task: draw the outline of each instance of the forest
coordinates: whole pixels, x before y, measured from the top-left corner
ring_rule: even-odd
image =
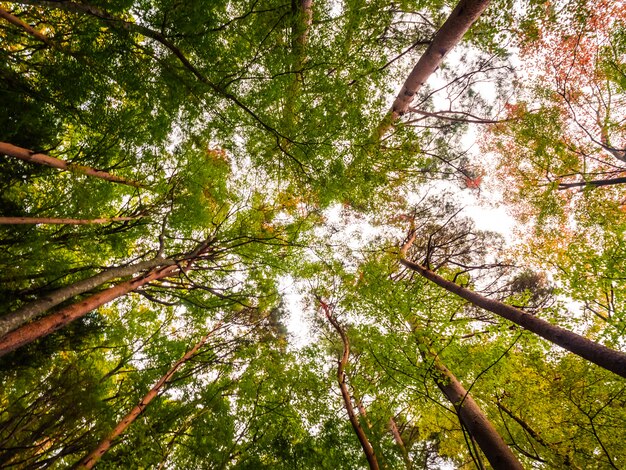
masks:
[[[626,460],[626,0],[150,0],[0,0],[0,468],[148,469],[625,469]]]

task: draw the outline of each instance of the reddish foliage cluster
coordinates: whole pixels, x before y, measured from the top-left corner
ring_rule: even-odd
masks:
[[[466,188],[471,189],[479,189],[482,181],[482,175],[479,175],[475,177],[464,176],[464,183]]]

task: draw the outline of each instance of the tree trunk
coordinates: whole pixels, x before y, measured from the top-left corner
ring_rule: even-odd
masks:
[[[374,450],[361,426],[355,413],[352,403],[352,399],[346,383],[345,367],[347,366],[350,351],[348,338],[343,329],[332,315],[329,306],[320,300],[320,302],[326,317],[340,336],[343,344],[343,350],[341,358],[338,362],[337,377],[345,407],[351,424],[360,443],[370,468],[370,470],[379,470],[379,465]]]
[[[578,187],[598,187],[614,185],[622,184],[626,183],[626,177],[617,177],[619,178],[606,179],[594,180],[577,182],[567,183],[558,183],[558,189],[561,190]]]
[[[136,277],[128,281],[118,284],[40,319],[24,325],[0,338],[0,357],[20,347],[60,329],[77,319],[81,318],[91,311],[105,304],[155,280],[166,278],[181,270],[176,264],[151,271],[147,274]]]
[[[115,428],[99,443],[97,447],[79,462],[74,468],[83,469],[91,469],[102,457],[109,449],[113,445],[113,441],[125,431],[139,416],[164,387],[172,378],[178,369],[192,358],[202,346],[204,346],[213,333],[221,327],[221,321],[217,325],[178,360],[172,366],[156,383],[149,391],[129,413],[125,415]]]
[[[55,168],[82,174],[106,180],[112,182],[119,183],[135,187],[146,187],[139,182],[128,180],[122,177],[113,175],[107,172],[90,167],[67,162],[63,160],[29,150],[4,142],[0,142],[0,153],[29,162],[36,163]]]
[[[421,265],[402,259],[401,263],[420,274],[427,279],[479,307],[491,312],[516,324],[573,353],[590,361],[597,365],[626,378],[626,354],[609,348],[563,328],[553,325],[546,321],[524,312],[516,308],[498,301],[490,299],[445,279]]]
[[[437,70],[446,54],[459,43],[466,32],[479,17],[489,4],[491,0],[461,0],[457,5],[441,28],[437,32],[430,45],[421,57],[409,75],[396,98],[389,113],[379,126],[377,132],[378,138],[382,137],[398,118],[407,112],[415,96],[424,85],[429,77]]]
[[[312,0],[292,0],[292,18],[293,23],[291,31],[291,48],[292,62],[291,69],[292,75],[289,79],[285,94],[284,101],[283,124],[285,129],[285,133],[290,133],[292,128],[297,121],[295,113],[295,102],[301,94],[301,88],[303,83],[304,77],[303,69],[307,58],[306,50],[308,42],[308,37],[312,20]],[[287,139],[283,145],[289,147],[291,143]]]
[[[292,0],[292,8],[296,14],[296,20],[292,32],[295,35],[292,47],[295,57],[296,69],[300,68],[306,61],[305,48],[308,43],[308,38],[313,16],[312,9],[313,0]]]
[[[82,225],[103,224],[115,222],[121,222],[135,220],[139,217],[115,217],[107,218],[85,219],[59,218],[33,217],[0,217],[0,225],[17,225],[40,224],[74,225]]]
[[[10,23],[23,29],[36,38],[51,47],[56,48],[58,47],[51,41],[45,35],[33,28],[29,25],[7,11],[1,8],[0,9],[0,16],[6,20]]]
[[[494,469],[511,470],[524,470],[521,464],[477,404],[450,370],[442,363],[437,354],[428,350],[428,355],[432,356],[434,370],[431,374],[437,385],[454,407],[463,425],[479,446],[487,459]],[[426,359],[426,353],[420,349],[422,356]]]
[[[389,429],[394,439],[402,454],[403,460],[405,464],[406,470],[413,470],[413,464],[407,449],[401,435],[399,430],[393,417],[391,417],[389,421]]]
[[[147,269],[152,269],[161,266],[176,264],[174,260],[159,258],[154,259],[140,262],[131,265],[111,268],[86,279],[74,283],[70,285],[56,290],[48,294],[43,298],[27,304],[1,317],[0,318],[0,338],[2,339],[9,332],[24,325],[49,309],[75,296],[89,291],[113,279],[131,275]]]

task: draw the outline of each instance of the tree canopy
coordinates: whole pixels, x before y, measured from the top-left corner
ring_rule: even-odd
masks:
[[[210,2],[170,0],[19,0],[0,3],[0,468],[405,469],[625,468],[626,458],[626,3],[621,0],[398,0],[251,0]]]

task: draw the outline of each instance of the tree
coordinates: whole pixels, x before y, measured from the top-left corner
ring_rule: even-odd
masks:
[[[470,435],[478,444],[492,466],[496,469],[524,468],[467,391],[450,371],[435,354],[433,358],[433,379],[457,411],[459,418]]]
[[[162,390],[173,378],[177,371],[194,357],[216,331],[220,328],[221,324],[218,324],[209,332],[204,336],[179,359],[172,366],[154,385],[135,407],[125,415],[116,427],[99,443],[97,447],[93,450],[78,463],[77,468],[92,468],[101,458],[113,444],[113,441],[125,431],[130,426],[158,395]]]
[[[167,260],[161,257],[158,257],[154,259],[137,263],[127,266],[111,268],[102,272],[97,275],[57,290],[47,295],[46,299],[40,299],[23,306],[12,312],[5,314],[0,320],[0,334],[3,336],[9,332],[26,324],[51,308],[71,298],[94,289],[109,281],[118,277],[122,277],[134,274],[146,269],[152,269],[162,266],[171,266],[178,263],[174,260]],[[167,273],[172,275],[172,270]]]
[[[456,295],[460,293],[540,331],[565,335],[615,371],[622,361],[625,251],[622,177],[624,9],[620,2],[532,2],[523,6],[503,0],[421,1],[250,0],[227,2],[22,0],[2,3],[0,14],[0,183],[0,343],[5,354],[0,358],[0,466],[38,468],[92,465],[100,451],[103,467],[284,469],[373,468],[622,468],[626,461],[623,377],[558,349],[541,337]],[[476,229],[462,205],[494,201],[492,189],[499,186],[519,225],[505,237]],[[411,222],[416,232],[408,267],[399,262],[397,242]],[[189,347],[218,323],[224,326],[196,349]],[[444,281],[452,293],[421,275]]]
[[[160,269],[153,270],[145,275],[138,276],[128,281],[118,284],[75,304],[55,312],[40,319],[16,328],[9,332],[0,339],[0,355],[4,355],[18,348],[67,326],[71,322],[76,320],[86,315],[91,311],[101,306],[153,281],[166,278],[181,270],[178,266],[167,266]]]
[[[500,302],[489,299],[449,281],[418,264],[402,259],[402,264],[418,272],[425,277],[438,285],[483,308],[503,317],[584,358],[621,376],[626,378],[626,355],[619,351],[613,350],[560,327],[551,324],[534,316]]]
[[[4,142],[0,142],[0,153],[9,156],[21,159],[28,162],[36,163],[64,170],[68,170],[74,172],[79,173],[113,182],[125,184],[136,187],[142,187],[140,183],[134,181],[130,181],[124,178],[110,174],[110,173],[85,166],[72,164],[56,158],[29,150]]]
[[[348,363],[350,353],[349,340],[344,330],[333,315],[329,306],[323,300],[318,299],[326,317],[336,331],[341,337],[343,349],[340,360],[338,361],[337,374],[337,378],[346,410],[351,424],[362,448],[371,470],[376,470],[380,468],[378,462],[375,452],[357,418],[352,403],[352,397],[348,389],[345,370]]]

